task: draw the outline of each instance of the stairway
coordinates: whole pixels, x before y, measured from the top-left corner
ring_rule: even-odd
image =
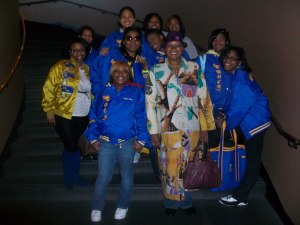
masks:
[[[97,161],[81,160],[81,175],[89,181],[88,187],[75,187],[73,191],[66,191],[63,186],[63,179],[61,159],[63,147],[53,127],[47,126],[45,122],[45,114],[41,108],[41,92],[43,83],[50,68],[56,61],[62,58],[60,52],[65,43],[74,36],[75,32],[58,26],[28,22],[26,22],[28,36],[23,63],[23,72],[25,79],[25,88],[24,109],[22,113],[22,121],[18,129],[18,137],[11,145],[12,152],[10,157],[4,164],[5,175],[0,181],[0,225],[17,224],[56,224],[66,224],[70,225],[83,224],[89,224],[89,204],[97,171]],[[191,224],[220,224],[282,224],[264,197],[265,184],[261,178],[258,182],[250,197],[253,205],[247,207],[251,214],[240,208],[237,214],[233,209],[225,208],[219,205],[216,200],[228,192],[218,193],[211,193],[208,189],[194,193],[195,205],[200,209],[198,217],[191,219],[185,217],[181,211],[177,218],[170,221],[164,216],[161,187],[152,174],[151,164],[147,155],[142,155],[141,161],[134,166],[135,182],[132,198],[132,203],[127,220],[120,224],[153,224],[178,224],[183,225],[190,220]],[[109,188],[107,199],[106,215],[103,222],[107,224],[114,224],[112,217],[115,205],[114,201],[118,194],[119,176],[117,167],[114,173],[113,180]],[[273,215],[266,219],[264,215]],[[258,214],[254,218],[251,213]],[[260,204],[260,210],[256,207]],[[249,222],[245,221],[250,218]]]

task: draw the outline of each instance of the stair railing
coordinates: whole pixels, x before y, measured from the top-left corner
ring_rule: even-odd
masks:
[[[65,0],[49,0],[47,1],[35,1],[23,3],[20,3],[19,6],[28,6],[37,4],[54,3],[58,2],[62,2],[78,6],[80,8],[86,8],[94,10],[99,11],[104,14],[108,14],[116,16],[118,16],[118,14],[114,12],[106,10],[100,8],[92,7],[87,5],[74,2]],[[283,129],[281,125],[271,112],[271,120],[279,134],[283,137],[287,139],[288,143],[288,146],[295,149],[296,150],[298,146],[299,144],[300,146],[300,140],[296,138],[284,130]],[[197,45],[196,45],[199,52],[201,53],[205,53],[205,50],[199,46]],[[136,20],[137,22],[142,23],[142,21],[140,20]]]
[[[20,3],[19,6],[27,6],[39,4],[51,3],[62,2],[67,3],[69,4],[78,6],[80,8],[86,8],[98,11],[102,13],[103,14],[108,14],[113,15],[118,17],[119,16],[118,13],[117,13],[110,11],[99,8],[94,7],[87,5],[75,2],[64,0],[48,0],[46,1],[35,1],[23,3]],[[136,19],[136,22],[141,23],[144,21]]]
[[[19,15],[22,27],[22,42],[19,53],[17,57],[16,61],[10,72],[10,73],[6,79],[2,84],[0,81],[0,95],[7,86],[9,82],[15,73],[16,70],[20,62],[20,60],[22,56],[25,44],[26,38],[26,33],[25,24],[24,20],[20,14]]]
[[[273,124],[280,135],[287,139],[288,143],[288,146],[297,150],[298,145],[300,145],[300,139],[298,139],[293,136],[284,130],[279,122],[275,117],[271,111],[271,119]]]

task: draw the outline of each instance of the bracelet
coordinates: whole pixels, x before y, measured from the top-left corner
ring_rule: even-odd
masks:
[[[150,72],[148,71],[150,70],[142,70],[143,75],[145,72],[145,74]]]

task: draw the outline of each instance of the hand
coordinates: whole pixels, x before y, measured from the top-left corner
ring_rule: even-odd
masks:
[[[55,121],[56,123],[55,118],[55,117],[56,116],[52,115],[47,114],[47,124],[52,125],[50,126],[55,126]]]
[[[152,145],[156,148],[160,148],[161,144],[161,142],[159,134],[151,134],[151,139]]]
[[[108,54],[109,50],[110,49],[105,47],[100,50],[100,55],[104,56]]]
[[[140,152],[143,148],[143,144],[142,146],[139,142],[135,141],[133,145],[133,147],[136,151]]]
[[[98,152],[100,149],[100,142],[98,141],[95,142],[91,144],[92,148],[96,151],[94,152]]]
[[[206,131],[200,131],[200,140],[199,138],[200,142],[208,143],[208,132]]]
[[[136,59],[137,61],[138,62],[143,65],[143,70],[148,70],[148,66],[147,62],[145,58],[138,55]]]

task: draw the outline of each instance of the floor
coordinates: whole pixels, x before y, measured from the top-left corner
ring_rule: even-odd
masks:
[[[130,206],[126,219],[119,221],[113,219],[115,204],[111,201],[106,204],[101,222],[97,223],[90,222],[90,211],[89,202],[53,202],[50,198],[48,203],[32,202],[20,202],[16,203],[4,202],[0,203],[1,212],[0,213],[0,224],[3,225],[79,225],[97,224],[102,225],[201,225],[283,225],[269,204],[263,197],[258,199],[250,199],[248,206],[240,207],[227,207],[219,204],[217,200],[199,200],[193,203],[197,210],[197,215],[193,217],[186,216],[183,210],[178,210],[175,217],[169,218],[165,215],[162,201],[134,201]]]

